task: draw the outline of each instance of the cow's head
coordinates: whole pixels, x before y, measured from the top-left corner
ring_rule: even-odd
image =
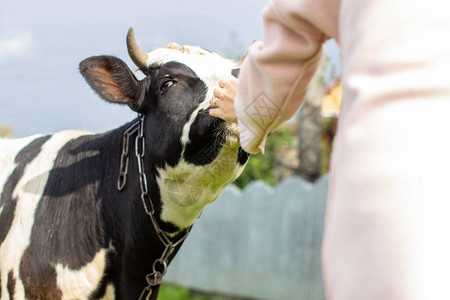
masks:
[[[158,49],[146,54],[136,43],[132,29],[130,29],[127,38],[128,51],[134,62],[147,77],[138,81],[124,62],[117,58],[109,56],[91,57],[80,63],[80,70],[91,87],[104,99],[110,102],[126,104],[133,110],[145,115],[146,156],[150,164],[146,171],[154,175],[156,181],[161,204],[160,217],[162,221],[173,224],[180,229],[190,226],[199,215],[205,205],[217,199],[226,185],[236,179],[242,171],[249,156],[239,147],[238,129],[236,125],[208,115],[209,101],[213,95],[213,89],[220,79],[232,76],[232,70],[238,67],[235,63],[216,54],[197,47],[171,44],[165,48]]]

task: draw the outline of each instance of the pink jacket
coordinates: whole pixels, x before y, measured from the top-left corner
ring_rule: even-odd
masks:
[[[266,138],[268,134],[295,114],[301,104],[306,92],[307,86],[316,69],[318,61],[321,55],[322,44],[331,37],[338,38],[338,15],[339,1],[331,0],[312,0],[310,1],[271,1],[263,12],[263,41],[256,42],[250,48],[241,70],[237,96],[235,104],[239,125],[241,129],[241,144],[249,153],[263,152]]]
[[[307,85],[316,66],[323,42],[330,37],[336,38],[341,46],[343,62],[343,104],[333,148],[328,204],[323,244],[323,266],[328,300],[405,300],[450,299],[448,284],[450,265],[450,193],[449,188],[450,152],[449,125],[450,103],[450,1],[440,0],[271,0],[263,14],[263,41],[253,45],[241,69],[235,106],[241,131],[241,143],[246,150],[252,153],[263,151],[267,134],[292,116],[301,104]]]

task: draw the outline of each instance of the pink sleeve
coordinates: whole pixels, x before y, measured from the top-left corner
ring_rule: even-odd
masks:
[[[318,13],[317,3],[332,2],[328,0],[285,1],[279,0],[272,0],[263,11],[263,40],[255,43],[250,48],[247,57],[242,65],[238,85],[238,92],[235,104],[239,126],[241,130],[241,143],[243,148],[250,153],[264,152],[265,141],[268,134],[294,115],[302,103],[309,82],[316,69],[321,53],[322,45],[327,38],[325,32],[331,25],[319,21],[331,17],[323,12]],[[313,24],[311,20],[317,20]],[[334,33],[328,30],[328,34]]]

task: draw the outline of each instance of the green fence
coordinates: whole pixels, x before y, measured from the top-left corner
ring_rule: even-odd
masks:
[[[206,207],[201,217],[195,224],[191,234],[171,264],[164,282],[203,291],[259,299],[282,300],[318,300],[325,299],[322,280],[320,250],[326,204],[328,180],[325,176],[313,185],[295,177],[284,180],[275,189],[261,182],[254,182],[242,191],[230,185],[216,202]]]

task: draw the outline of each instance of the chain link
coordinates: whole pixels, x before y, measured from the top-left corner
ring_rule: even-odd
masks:
[[[150,286],[146,286],[148,287],[145,287],[141,293],[140,297],[137,299],[142,300],[150,300],[150,298],[152,294],[152,288]]]
[[[125,187],[127,179],[128,168],[129,162],[129,137],[133,134],[138,130],[139,120],[139,118],[135,123],[131,125],[131,127],[124,132],[123,137],[122,152],[120,162],[120,167],[118,180],[117,185],[118,190],[121,191]]]
[[[145,151],[145,140],[144,131],[145,117],[138,113],[138,120],[124,133],[120,169],[118,181],[118,190],[120,191],[125,187],[128,169],[129,159],[128,155],[129,151],[129,137],[138,131],[135,141],[135,154],[137,161],[141,194],[141,199],[146,213],[150,219],[157,235],[165,248],[160,258],[156,259],[153,263],[152,268],[152,272],[146,276],[148,286],[144,288],[138,300],[150,299],[154,286],[159,286],[166,272],[170,257],[176,249],[187,237],[191,230],[192,226],[184,230],[184,234],[179,238],[174,241],[161,229],[156,218],[153,204],[149,195],[147,177],[145,171],[144,161]]]

